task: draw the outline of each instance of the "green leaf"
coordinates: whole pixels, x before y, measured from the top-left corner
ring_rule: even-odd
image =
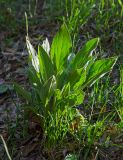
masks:
[[[83,69],[81,68],[82,69],[77,69],[70,72],[68,72],[68,74],[66,76],[66,81],[69,82],[70,82],[70,86],[72,87],[80,80]]]
[[[42,84],[43,86],[43,81],[41,75],[38,73],[36,71],[33,66],[30,66],[28,69],[28,73],[27,71],[29,79],[29,80],[32,86],[36,86],[40,88],[41,88]]]
[[[85,94],[82,90],[78,90],[76,93],[76,104],[74,105],[79,105],[83,103],[84,98]]]
[[[76,89],[74,88],[78,89],[76,88],[80,86],[84,83],[86,77],[86,73],[85,69],[81,68],[79,69],[68,71],[68,69],[64,70],[60,75],[58,73],[57,80],[57,86],[58,88],[62,88],[65,84],[70,83],[71,90],[72,88]]]
[[[72,45],[71,39],[67,28],[65,24],[63,24],[60,30],[56,35],[53,40],[53,42],[51,48],[51,58],[55,65],[57,70],[58,71],[64,67],[67,62],[67,57],[69,53],[69,51]]]
[[[60,75],[62,76],[60,77],[64,79],[64,83],[68,83],[69,81],[71,89],[74,88],[74,89],[78,89],[85,81],[86,77],[86,73],[85,69],[81,68],[79,69],[73,70],[69,72],[64,73],[66,74]]]
[[[39,45],[38,50],[38,56],[39,62],[40,72],[42,77],[44,81],[44,82],[50,78],[54,73],[54,67],[51,61],[49,56],[48,55],[42,47],[42,46]]]
[[[83,47],[77,54],[71,63],[70,67],[73,69],[76,69],[84,67],[88,62],[90,59],[90,57],[94,49],[96,48],[99,41],[99,38],[95,38],[91,40],[86,43]]]
[[[86,80],[86,70],[84,68],[80,74],[80,77],[78,81],[76,82],[74,86],[73,85],[74,90],[80,89],[83,84]]]
[[[83,83],[83,88],[89,85],[91,85],[100,78],[104,76],[107,72],[111,71],[115,63],[116,63],[117,57],[112,57],[114,58],[110,58],[99,60],[98,60],[92,64],[88,72],[86,80],[84,84]]]
[[[39,88],[38,87],[38,91],[40,98],[41,98],[44,105],[46,104],[46,100],[51,97],[48,96],[51,95],[51,86],[53,79],[53,77],[50,77],[44,84],[41,89]]]
[[[31,102],[31,96],[29,92],[27,91],[21,86],[16,83],[14,83],[14,88],[19,95],[29,102]]]
[[[62,107],[63,109],[65,105],[69,106],[70,107],[77,106],[83,103],[84,97],[85,95],[83,91],[81,90],[76,90],[72,92],[71,90],[71,94],[70,92],[66,97],[62,97],[63,100],[61,100],[62,105],[63,103]]]
[[[123,121],[121,121],[118,123],[118,127],[122,129],[123,127]]]
[[[64,86],[61,92],[62,96],[65,97],[69,95],[70,89],[70,83],[69,83],[65,85]]]
[[[78,160],[77,156],[74,154],[68,154],[65,158],[64,160]]]

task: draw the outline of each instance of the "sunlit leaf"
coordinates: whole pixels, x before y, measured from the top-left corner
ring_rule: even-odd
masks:
[[[32,62],[32,64],[36,71],[39,72],[39,62],[37,54],[35,50],[31,44],[29,40],[29,37],[26,37],[27,48],[29,53],[30,58]]]
[[[77,54],[73,60],[71,64],[72,68],[72,69],[76,69],[84,67],[88,62],[90,59],[90,55],[92,55],[93,50],[96,48],[99,41],[99,38],[95,38],[87,42]]]
[[[117,57],[112,57],[114,58],[110,58],[99,60],[98,60],[92,64],[88,72],[87,76],[86,81],[83,85],[83,87],[85,87],[89,85],[92,85],[95,81],[104,76],[107,72],[111,71],[115,63],[116,63]]]
[[[50,45],[48,39],[46,38],[43,42],[42,47],[49,56],[50,49]]]
[[[51,58],[55,65],[57,70],[58,71],[63,68],[63,67],[67,62],[67,57],[69,53],[70,49],[72,45],[71,39],[67,28],[65,24],[61,27],[61,28],[59,32],[56,35],[53,40],[51,48]]]

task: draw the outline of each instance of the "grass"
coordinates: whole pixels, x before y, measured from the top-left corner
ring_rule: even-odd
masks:
[[[7,155],[9,160],[12,160],[9,153],[6,143],[2,135],[0,135],[0,137],[4,145],[6,152]]]
[[[119,54],[122,52],[122,30],[123,22],[122,24],[123,12],[123,5],[121,0],[117,1],[111,0],[98,0],[100,1],[94,0],[88,0],[85,2],[77,0],[71,0],[69,1],[65,0],[60,3],[56,0],[52,1],[47,1],[49,14],[52,15],[52,13],[56,15],[55,17],[59,20],[59,18],[62,22],[62,17],[63,15],[70,26],[69,27],[70,30],[73,31],[73,35],[81,32],[81,34],[86,36],[86,38],[95,36],[101,37],[101,45],[106,52],[114,53]],[[82,31],[86,28],[86,32]],[[109,44],[111,45],[109,47],[108,43]],[[56,12],[60,11],[60,13]],[[75,38],[74,36],[71,37]],[[62,15],[61,17],[59,16]],[[82,29],[79,28],[81,27]]]
[[[52,156],[52,159],[56,159],[54,152],[57,153],[59,150],[60,154],[57,157],[61,157],[63,151],[67,148],[70,148],[66,151],[71,154],[65,155],[67,160],[80,159],[84,156],[84,160],[98,159],[100,157],[105,159],[105,151],[113,146],[117,146],[119,149],[123,147],[122,144],[118,144],[115,140],[122,134],[123,124],[123,74],[122,57],[121,55],[123,48],[122,42],[123,24],[122,20],[123,16],[123,5],[121,0],[114,2],[114,0],[88,0],[84,2],[77,0],[71,0],[68,4],[67,0],[59,2],[58,0],[50,1],[46,0],[46,9],[44,15],[48,17],[52,21],[57,20],[60,24],[64,22],[67,24],[68,30],[71,36],[71,42],[68,42],[70,38],[69,36],[61,41],[57,41],[62,35],[67,36],[62,32],[57,34],[56,38],[54,38],[51,49],[51,61],[45,55],[45,50],[49,51],[49,45],[47,41],[44,42],[44,49],[41,49],[39,45],[38,56],[40,63],[40,70],[37,65],[38,61],[35,52],[27,37],[27,45],[31,60],[33,65],[29,66],[29,78],[31,83],[29,93],[16,84],[15,87],[18,93],[26,99],[25,105],[27,109],[23,108],[26,113],[24,123],[27,122],[23,130],[23,137],[28,134],[28,124],[27,119],[32,121],[34,120],[40,125],[43,130],[43,148],[47,155]],[[56,54],[56,50],[60,50],[57,45],[63,40],[67,42],[62,46],[66,47],[61,49],[63,50],[67,49],[66,54],[70,48],[71,53],[68,59],[71,62],[81,52],[85,53],[86,47],[90,46],[91,44],[85,46],[84,50],[79,50],[83,44],[93,37],[100,37],[101,40],[97,48],[94,52],[94,56],[91,60],[90,67],[86,68],[86,77],[87,83],[81,81],[83,86],[81,95],[75,88],[72,88],[74,82],[77,82],[75,78],[80,74],[81,76],[85,76],[81,71],[77,70],[76,74],[74,75],[67,74],[66,68],[71,69],[63,62],[66,56]],[[103,64],[102,71],[105,69],[103,62],[99,68],[94,66],[95,62],[94,61],[95,58],[103,60],[105,56],[108,61],[112,55],[119,56],[119,60],[111,73],[100,79],[97,70],[98,71]],[[79,55],[71,66],[73,65],[81,68],[80,58],[85,65],[88,60],[87,56],[85,62]],[[31,17],[34,12],[34,8],[28,12]],[[93,45],[89,52],[96,48],[97,43]],[[94,72],[90,78],[89,75],[93,70],[89,69],[93,66]],[[98,78],[94,82],[94,73],[97,74]],[[12,136],[14,141],[14,136],[11,129],[10,133]],[[52,72],[48,71],[50,67]],[[74,93],[69,97],[72,91]],[[79,97],[76,102],[74,100]],[[90,86],[93,82],[95,83],[91,86]],[[12,149],[10,154],[12,156]],[[33,112],[33,118],[31,117]],[[65,82],[70,82],[69,84]],[[57,152],[57,147],[59,148]],[[92,77],[93,81],[91,81]]]

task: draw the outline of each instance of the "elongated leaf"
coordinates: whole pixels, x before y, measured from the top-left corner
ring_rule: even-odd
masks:
[[[75,70],[70,70],[69,72],[68,68],[65,70],[60,74],[58,74],[57,79],[57,87],[61,89],[65,84],[70,83],[71,89],[72,87],[76,88],[79,87],[80,83],[82,85],[84,83],[86,76],[86,74],[84,68],[77,69]]]
[[[29,56],[31,60],[33,66],[38,73],[39,71],[39,62],[37,54],[35,50],[31,44],[29,40],[29,37],[26,37],[27,48],[29,53]]]
[[[76,105],[78,105],[82,104],[85,96],[85,94],[82,90],[78,90],[77,94],[77,98]]]
[[[80,80],[82,73],[83,69],[77,69],[72,71],[68,73],[67,73],[66,77],[66,81],[69,82],[70,82],[70,86],[72,87]]]
[[[70,107],[71,105],[71,107],[76,106],[82,104],[82,103],[84,99],[84,95],[85,95],[83,91],[81,90],[76,90],[76,91],[68,95],[65,99],[65,101],[67,101]]]
[[[73,88],[76,90],[81,88],[81,87],[86,80],[86,70],[83,69],[81,73],[80,74],[80,78],[79,79],[75,84]]]
[[[51,85],[53,84],[51,84],[53,80],[53,77],[50,77],[44,84],[41,89],[39,87],[38,89],[38,93],[44,105],[45,105],[47,99],[51,97],[48,96],[52,94],[51,91]]]
[[[61,28],[59,32],[56,35],[53,40],[53,42],[51,48],[51,58],[55,65],[58,72],[67,62],[67,57],[69,53],[69,51],[72,45],[71,39],[67,28],[65,24],[61,27]]]
[[[84,67],[85,64],[88,63],[89,59],[90,61],[90,56],[95,48],[96,48],[99,41],[99,38],[95,38],[91,40],[86,43],[83,47],[77,54],[71,63],[71,65],[72,69],[76,69]]]
[[[31,96],[29,92],[27,91],[21,86],[16,83],[14,83],[14,87],[17,93],[22,97],[29,102],[31,102]]]
[[[50,78],[54,73],[54,67],[51,61],[49,56],[48,55],[42,47],[42,46],[39,45],[38,49],[38,53],[39,63],[41,75],[44,81],[44,82]]]
[[[71,90],[72,88],[77,89],[85,82],[86,76],[86,71],[82,68],[78,69],[77,69],[70,72],[65,72],[61,75],[60,79],[61,77],[61,82],[60,81],[60,80],[57,81],[61,83],[63,84],[63,85],[67,83],[70,83]]]
[[[61,92],[62,96],[65,97],[68,95],[69,95],[70,89],[70,83],[69,83],[65,85],[64,86]]]
[[[34,66],[30,66],[28,69],[28,73],[27,71],[29,79],[29,80],[32,86],[38,86],[39,88],[43,85],[43,81],[41,75],[39,74],[37,74],[36,70],[32,67]]]
[[[42,47],[49,56],[50,49],[50,45],[48,39],[46,38],[43,42]]]
[[[116,63],[117,57],[112,57],[114,58],[101,59],[103,60],[98,60],[92,65],[91,66],[88,73],[86,80],[87,81],[83,84],[83,88],[87,86],[88,85],[93,85],[91,84],[95,83],[95,81],[104,76],[107,72],[111,71],[115,63]]]

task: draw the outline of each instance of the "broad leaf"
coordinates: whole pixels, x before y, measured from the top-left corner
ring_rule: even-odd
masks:
[[[98,60],[92,64],[88,72],[87,76],[86,81],[83,85],[83,88],[89,85],[93,85],[91,84],[95,83],[95,81],[104,76],[107,72],[111,71],[117,59],[116,57],[112,57],[114,58],[110,58],[99,60]]]
[[[74,69],[83,68],[90,59],[90,57],[94,49],[96,48],[99,41],[99,38],[95,38],[91,40],[86,43],[83,47],[77,54],[71,63],[71,65],[69,66],[73,67],[70,69]]]
[[[61,80],[64,80],[60,82],[60,80],[58,81],[63,84],[63,85],[67,83],[70,83],[71,90],[72,88],[77,89],[85,82],[86,78],[86,73],[85,69],[81,68],[79,69],[74,70],[67,72],[67,71],[62,74],[61,73],[60,79],[61,77]]]
[[[29,102],[31,102],[31,94],[22,87],[16,83],[14,83],[14,87],[15,89],[18,94],[19,95]]]
[[[29,57],[31,61],[33,66],[38,73],[39,71],[39,62],[37,54],[35,50],[31,44],[29,40],[29,37],[26,37],[27,48],[29,53]]]
[[[83,84],[86,80],[86,70],[83,69],[80,75],[80,77],[78,81],[76,82],[74,86],[73,85],[74,90],[80,89]]]
[[[74,70],[68,70],[68,68],[66,69],[60,74],[58,74],[57,79],[57,87],[61,89],[65,84],[70,83],[71,90],[73,87],[76,88],[83,84],[85,80],[86,76],[86,75],[85,71],[86,72],[84,68],[82,68]]]
[[[32,85],[32,86],[36,86],[40,88],[43,84],[43,82],[42,78],[40,74],[37,74],[36,70],[32,67],[34,66],[30,66],[30,68],[28,68],[28,73],[27,71],[29,79],[29,80]]]
[[[67,62],[67,57],[69,53],[69,51],[72,45],[71,39],[67,28],[65,24],[61,27],[61,28],[59,32],[56,35],[53,40],[53,42],[51,48],[51,58],[55,65],[57,70],[58,71],[63,68],[63,67]]]
[[[48,39],[46,38],[43,42],[42,47],[49,56],[50,49],[50,45]]]
[[[54,73],[54,67],[51,61],[49,56],[48,55],[42,47],[42,46],[39,45],[38,50],[39,65],[41,75],[44,81],[44,82],[50,78]]]
[[[81,69],[77,69],[67,73],[66,77],[66,81],[69,82],[70,82],[70,86],[73,87],[80,79],[83,71],[82,67]]]
[[[69,95],[70,91],[70,83],[69,83],[65,85],[64,86],[61,92],[62,96],[65,97]]]
[[[84,99],[84,95],[85,95],[83,91],[81,90],[76,90],[76,91],[68,95],[68,97],[66,97],[67,101],[68,101],[69,107],[77,106],[81,104],[82,104],[82,103]]]
[[[42,90],[38,89],[40,95],[40,99],[41,98],[44,105],[46,104],[46,101],[49,97],[50,99],[49,94],[51,96],[51,88],[52,82],[54,77],[50,77],[44,84],[42,88],[40,89]]]

